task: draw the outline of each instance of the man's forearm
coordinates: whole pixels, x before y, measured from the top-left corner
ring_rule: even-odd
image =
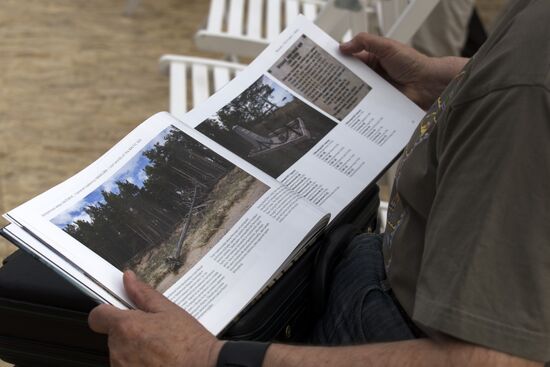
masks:
[[[416,340],[388,343],[384,343],[345,347],[307,347],[280,345],[272,345],[268,350],[263,367],[315,367],[330,366],[363,367],[394,366],[405,367],[428,366],[458,366],[485,367],[489,366],[518,367],[536,367],[543,366],[543,364],[525,360],[488,349],[460,342],[437,342],[427,339]]]

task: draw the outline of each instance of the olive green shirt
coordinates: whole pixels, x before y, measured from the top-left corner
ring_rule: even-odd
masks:
[[[397,298],[416,324],[432,336],[443,334],[535,361],[550,361],[550,0],[522,0],[514,4],[484,46],[449,86],[423,119],[404,152],[391,197],[384,251],[388,277]]]

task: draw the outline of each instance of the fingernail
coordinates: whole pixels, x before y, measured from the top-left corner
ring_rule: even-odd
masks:
[[[125,271],[126,276],[132,280],[135,280],[136,278],[136,274],[131,270],[129,269]]]
[[[351,41],[347,41],[347,42],[342,43],[341,42],[340,47],[345,47],[343,48],[351,46],[352,42]]]

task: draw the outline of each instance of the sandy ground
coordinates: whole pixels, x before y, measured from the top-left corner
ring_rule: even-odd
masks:
[[[266,186],[262,183],[256,180],[246,192],[246,194],[235,203],[228,212],[223,222],[219,227],[217,232],[212,236],[208,242],[201,246],[196,246],[188,249],[186,256],[185,264],[179,269],[177,273],[170,273],[159,285],[157,289],[162,292],[169,288],[174,282],[184,274],[202,258],[233,226],[245,213],[266,191]]]
[[[209,2],[205,0],[142,0],[135,14],[128,16],[123,15],[125,0],[2,0],[0,16],[0,209],[2,213],[44,191],[65,179],[98,157],[140,122],[155,112],[168,108],[168,79],[158,72],[157,58],[164,53],[176,53],[192,55],[206,55],[197,52],[192,43],[192,36],[205,17]],[[477,0],[483,20],[490,24],[505,0]],[[0,240],[0,260],[15,249],[6,242]]]

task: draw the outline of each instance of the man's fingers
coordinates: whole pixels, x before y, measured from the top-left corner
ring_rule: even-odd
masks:
[[[365,51],[374,55],[378,58],[381,59],[394,52],[396,48],[392,40],[382,37],[363,32],[358,34],[350,41],[340,45],[340,49],[342,53],[350,55]]]
[[[138,308],[139,309],[148,312],[159,312],[164,311],[172,307],[173,304],[161,294],[146,284],[138,280],[134,272],[129,270],[124,272],[123,278],[125,289],[128,295]]]
[[[378,57],[375,55],[366,51],[362,51],[358,53],[353,54],[355,55],[354,56],[363,62],[372,69],[378,72],[379,72],[380,66]]]
[[[91,329],[95,332],[103,334],[108,334],[112,326],[121,316],[122,311],[111,305],[102,304],[96,307],[91,311],[88,317],[88,323]]]

